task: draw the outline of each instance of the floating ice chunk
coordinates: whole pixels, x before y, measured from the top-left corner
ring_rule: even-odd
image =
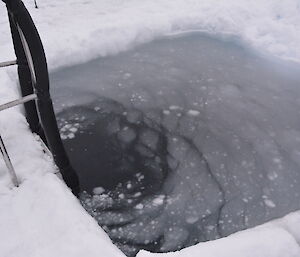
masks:
[[[277,164],[280,164],[282,162],[280,158],[273,158],[273,162]]]
[[[139,182],[143,180],[145,177],[143,174],[139,173],[138,173],[134,176],[136,176]]]
[[[138,192],[134,194],[134,197],[138,197],[142,195],[141,192]]]
[[[172,110],[182,110],[183,108],[179,106],[173,105],[169,106],[169,109]]]
[[[74,133],[75,133],[79,130],[75,127],[71,127],[73,128],[70,128],[70,131]]]
[[[215,226],[211,225],[207,226],[206,225],[206,229],[209,231],[211,231],[215,229]]]
[[[73,133],[69,133],[67,136],[67,138],[71,139],[75,138],[75,134]]]
[[[269,179],[270,180],[272,181],[278,178],[278,174],[275,172],[270,172],[270,174],[269,172],[267,176]]]
[[[136,205],[135,208],[136,209],[140,210],[144,208],[144,205],[140,203],[141,204]]]
[[[264,199],[264,203],[267,204],[265,205],[271,208],[275,208],[276,206],[276,205],[272,200],[268,199]]]
[[[125,73],[123,76],[124,81],[125,80],[129,79],[132,75],[131,73]]]
[[[197,116],[201,113],[199,111],[195,110],[191,110],[193,109],[190,110],[186,113],[190,116]]]
[[[80,123],[76,123],[72,124],[69,123],[65,124],[61,127],[60,131],[61,135],[61,139],[65,140],[67,139],[71,139],[75,137],[75,136],[74,132],[75,133],[77,132],[80,125],[78,124]]]
[[[197,222],[199,219],[199,217],[195,215],[196,216],[190,216],[186,218],[186,222],[189,224],[193,224]]]
[[[154,198],[152,202],[154,204],[152,205],[158,206],[163,204],[164,202],[165,196],[163,195],[159,195],[158,197]]]
[[[99,195],[103,193],[105,191],[103,187],[97,187],[93,189],[93,193],[97,195]]]

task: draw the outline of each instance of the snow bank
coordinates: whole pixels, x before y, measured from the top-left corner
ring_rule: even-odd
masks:
[[[50,1],[39,1],[40,8],[36,10],[32,0],[25,1],[41,33],[51,68],[83,62],[101,56],[113,54],[123,51],[136,44],[148,41],[165,34],[189,30],[198,30],[219,35],[231,35],[242,40],[254,48],[263,52],[267,52],[275,56],[300,62],[300,5],[298,0],[288,0],[284,1],[276,0],[255,1],[239,0],[206,0],[202,1],[194,0],[162,0],[158,1],[148,0],[117,0],[113,1],[107,0],[98,0],[84,1],[80,0]],[[0,41],[1,55],[9,53],[10,43],[7,39],[9,35],[6,27],[2,25],[0,29],[1,37]],[[5,17],[3,7],[0,11],[0,24],[4,23]]]
[[[0,246],[0,256],[11,257],[22,257],[26,256],[35,257],[65,257],[70,256],[74,257],[91,256],[109,256],[120,257],[124,255],[112,245],[107,235],[98,226],[94,220],[83,212],[81,206],[71,193],[66,191],[64,184],[54,174],[46,174],[44,175],[38,175],[24,182],[20,188],[16,188],[12,191],[0,195],[1,211],[0,220],[1,235]]]

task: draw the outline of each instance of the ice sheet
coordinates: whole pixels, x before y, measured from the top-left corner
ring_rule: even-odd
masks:
[[[101,198],[84,195],[82,199],[86,208],[107,231],[113,239],[121,244],[126,253],[131,246],[133,253],[139,247],[155,251],[169,251],[231,234],[237,231],[252,227],[299,209],[300,179],[298,154],[300,145],[299,116],[300,95],[299,86],[299,66],[286,62],[274,62],[260,56],[232,41],[222,40],[193,33],[152,42],[116,56],[98,59],[85,64],[68,68],[53,74],[53,94],[57,100],[58,119],[70,124],[79,123],[80,128],[73,138],[65,140],[75,167],[79,170],[83,190],[92,191],[93,187],[101,186],[107,190]],[[91,103],[82,105],[81,100],[83,96],[90,97]]]

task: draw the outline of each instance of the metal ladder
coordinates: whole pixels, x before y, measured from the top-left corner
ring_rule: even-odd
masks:
[[[18,75],[22,97],[13,101],[0,105],[0,112],[18,105],[24,104],[26,117],[31,131],[39,136],[39,140],[44,152],[51,157],[56,165],[58,172],[68,186],[77,197],[80,190],[78,175],[73,168],[68,157],[60,136],[49,90],[50,86],[47,62],[43,46],[38,32],[31,17],[22,0],[2,0],[5,4],[7,9],[12,39],[17,60],[4,62],[0,63],[0,68],[16,65],[18,66]],[[0,149],[12,180],[15,186],[19,185],[15,170],[2,139],[0,135]]]
[[[14,168],[6,148],[2,138],[0,134],[0,147],[1,153],[3,156],[4,161],[6,165],[13,184],[17,187],[19,186],[19,182]],[[30,101],[38,99],[36,94],[32,94],[27,96],[8,102],[4,104],[0,105],[0,111],[4,111],[5,110]],[[17,63],[16,59],[15,61],[11,61],[3,62],[0,63],[0,68],[16,65]]]

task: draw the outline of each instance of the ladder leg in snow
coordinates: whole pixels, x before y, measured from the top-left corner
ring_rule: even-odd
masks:
[[[19,184],[15,171],[3,141],[1,135],[0,136],[0,149],[3,156],[4,161],[7,167],[11,177],[12,181],[15,186],[19,186]],[[0,111],[2,111],[9,108],[31,101],[37,99],[37,98],[36,94],[32,94],[27,96],[26,96],[16,100],[9,102],[5,104],[0,105]]]
[[[13,183],[17,188],[19,185],[19,183],[13,166],[3,141],[1,135],[0,136],[0,149],[4,159],[4,161],[7,167],[11,177]]]

